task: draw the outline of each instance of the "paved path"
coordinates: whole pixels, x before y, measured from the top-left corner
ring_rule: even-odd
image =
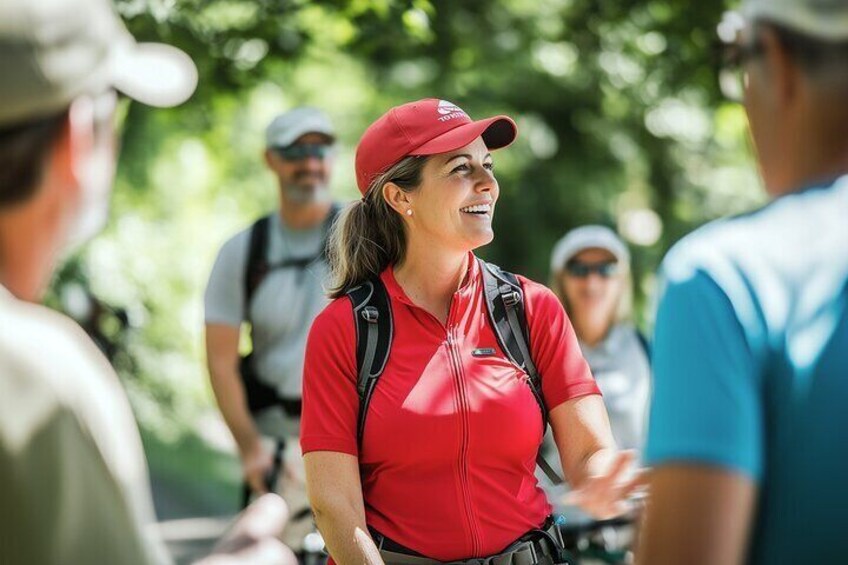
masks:
[[[151,477],[159,531],[178,565],[187,564],[209,553],[216,540],[221,536],[234,516],[236,508],[235,498],[231,509],[222,509],[220,504],[198,496],[195,490],[185,488],[185,484],[170,478],[155,475]]]

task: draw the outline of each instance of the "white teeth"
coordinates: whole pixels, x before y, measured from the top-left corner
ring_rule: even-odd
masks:
[[[482,205],[476,205],[463,208],[460,209],[461,212],[470,213],[489,213],[491,209],[491,204],[484,204]]]

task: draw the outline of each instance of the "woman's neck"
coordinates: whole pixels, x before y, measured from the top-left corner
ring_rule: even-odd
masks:
[[[416,245],[411,241],[403,262],[395,266],[394,271],[395,279],[410,299],[418,306],[433,314],[442,324],[446,324],[452,298],[461,285],[468,268],[468,252],[447,252],[434,246]]]

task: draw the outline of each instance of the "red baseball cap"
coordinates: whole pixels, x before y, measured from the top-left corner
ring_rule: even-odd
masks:
[[[510,145],[517,136],[517,127],[514,121],[506,116],[497,116],[473,122],[461,108],[448,101],[430,98],[408,103],[392,108],[367,128],[357,147],[355,162],[357,185],[364,196],[374,178],[405,157],[431,155],[454,151],[467,145],[481,135],[488,149],[498,149]]]

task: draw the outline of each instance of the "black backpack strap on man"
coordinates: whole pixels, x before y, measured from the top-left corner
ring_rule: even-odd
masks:
[[[269,263],[267,256],[270,239],[270,216],[265,216],[255,221],[251,228],[248,252],[248,259],[245,267],[243,283],[244,293],[244,311],[249,318],[250,308],[254,294],[267,275],[273,270],[285,268],[305,268],[314,261],[326,258],[329,233],[341,209],[339,205],[334,203],[322,225],[323,236],[320,250],[316,256],[297,258],[290,258],[274,264]]]
[[[269,273],[277,269],[292,268],[304,269],[317,260],[326,259],[328,235],[340,211],[339,205],[334,203],[322,225],[323,237],[319,254],[310,257],[287,259],[275,264],[269,263],[267,255],[270,239],[270,224],[271,216],[267,215],[255,221],[250,230],[250,235],[247,259],[243,277],[244,310],[246,318],[250,321],[250,311],[255,292]],[[254,370],[252,354],[241,358],[240,369],[250,412],[256,413],[272,406],[280,406],[288,416],[299,417],[301,410],[301,401],[297,399],[286,399],[279,396],[277,389],[260,380]]]
[[[393,334],[393,323],[388,293],[378,277],[346,292],[353,305],[357,344],[357,386],[360,402],[357,436],[358,443],[361,448],[365,421],[372,394],[379,378],[385,368],[390,351]],[[547,427],[547,412],[542,395],[541,380],[530,353],[529,336],[523,302],[524,294],[519,281],[514,275],[479,259],[483,275],[485,298],[489,320],[503,350],[512,361],[529,375],[528,384],[541,409],[543,421],[543,432]],[[539,454],[536,461],[553,484],[560,484],[563,480]]]
[[[636,334],[638,340],[647,358],[649,368],[652,362],[652,349],[651,344],[648,339],[646,335],[637,329]]]

